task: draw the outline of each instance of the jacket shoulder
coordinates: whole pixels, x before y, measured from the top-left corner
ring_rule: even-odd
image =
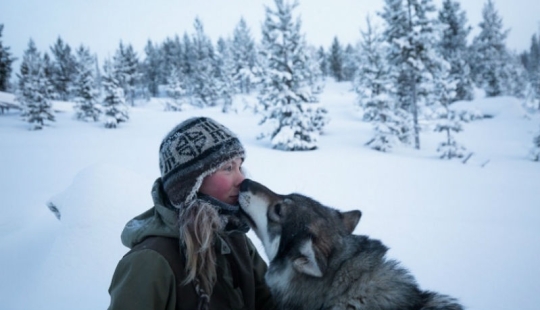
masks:
[[[123,257],[118,264],[113,275],[109,291],[111,299],[109,309],[113,310],[120,309],[173,309],[166,305],[174,304],[175,294],[168,294],[174,290],[176,284],[173,272],[166,260],[155,251],[149,250],[142,250]]]
[[[142,242],[141,242],[133,247],[125,256],[126,257],[133,253],[143,250],[152,250],[160,254],[168,263],[178,282],[185,277],[185,257],[180,251],[179,239],[175,238],[158,236],[146,237]]]

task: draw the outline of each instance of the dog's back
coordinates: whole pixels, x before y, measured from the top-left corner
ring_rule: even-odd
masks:
[[[335,274],[332,280],[332,285],[339,284],[345,289],[341,292],[336,291],[326,297],[324,309],[356,309],[369,310],[373,309],[428,310],[459,310],[463,309],[456,300],[450,297],[433,292],[429,292],[420,290],[413,276],[395,260],[390,260],[385,257],[387,249],[379,240],[371,239],[366,236],[351,235],[344,238],[345,247],[337,251],[332,263],[335,269]]]
[[[249,223],[262,242],[270,260],[266,279],[281,309],[305,309],[418,310],[463,310],[462,306],[453,298],[433,292],[420,290],[413,276],[396,261],[385,258],[387,249],[380,241],[364,236],[351,234],[361,217],[361,211],[340,212],[322,205],[313,199],[299,194],[279,195],[258,183],[248,180],[241,185],[240,203]]]

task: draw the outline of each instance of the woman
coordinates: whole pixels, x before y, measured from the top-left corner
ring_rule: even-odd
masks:
[[[184,121],[167,134],[160,145],[159,156],[161,175],[155,182],[152,191],[154,207],[133,219],[126,224],[121,236],[123,244],[131,249],[118,263],[109,290],[111,301],[109,309],[144,309],[165,310],[182,309],[273,309],[274,305],[269,290],[264,281],[264,275],[267,267],[246,235],[249,228],[238,216],[238,198],[239,184],[245,179],[241,168],[245,155],[244,148],[236,136],[226,127],[209,118],[199,117]]]

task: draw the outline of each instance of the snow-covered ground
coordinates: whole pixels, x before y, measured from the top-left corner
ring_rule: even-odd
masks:
[[[259,131],[258,118],[246,110],[231,114],[222,114],[218,108],[180,112],[164,112],[156,100],[131,108],[131,120],[116,129],[105,129],[101,123],[86,123],[74,120],[71,103],[55,102],[57,122],[41,131],[30,131],[17,112],[12,110],[0,116],[0,308],[8,310],[71,309],[105,309],[109,301],[107,290],[116,263],[127,250],[120,242],[120,233],[127,220],[151,207],[150,190],[153,181],[158,175],[158,147],[162,137],[175,125],[190,116],[203,115],[213,117],[237,133],[246,147],[248,155],[245,165],[250,177],[281,193],[300,192],[341,210],[361,209],[363,217],[355,232],[380,239],[390,247],[389,256],[401,260],[415,275],[422,288],[439,291],[458,297],[469,310],[536,310],[540,302],[540,225],[540,165],[527,158],[533,135],[539,130],[540,115],[526,115],[518,99],[507,97],[484,99],[459,104],[464,107],[476,108],[494,117],[465,124],[463,132],[455,138],[475,153],[467,163],[439,160],[435,149],[444,135],[426,131],[421,134],[421,151],[400,147],[388,154],[376,152],[363,145],[371,136],[371,125],[362,121],[353,104],[355,97],[348,85],[329,82],[320,100],[329,110],[331,119],[316,151],[286,152],[271,149],[268,141],[255,139]],[[52,201],[61,212],[61,222],[46,206]],[[254,102],[254,96],[235,98],[239,108],[246,102]],[[2,100],[12,100],[10,94],[0,93]]]

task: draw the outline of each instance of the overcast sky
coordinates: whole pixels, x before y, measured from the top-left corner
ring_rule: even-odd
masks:
[[[231,35],[240,18],[244,17],[254,37],[259,40],[262,22],[264,18],[264,5],[274,6],[272,0],[92,0],[0,0],[0,24],[5,24],[2,39],[4,46],[9,46],[14,56],[20,59],[31,37],[40,51],[48,51],[59,36],[74,49],[83,43],[101,58],[112,57],[121,40],[132,45],[142,58],[143,49],[148,39],[160,44],[166,38],[193,32],[193,21],[197,15],[202,21],[205,31],[214,42],[221,36],[226,37]],[[300,0],[296,12],[301,15],[302,29],[308,42],[314,45],[328,47],[336,35],[342,43],[356,43],[360,37],[360,29],[365,28],[365,17],[368,13],[374,16],[383,6],[384,0]],[[503,19],[504,27],[510,29],[506,45],[513,50],[522,51],[529,48],[531,36],[539,31],[540,13],[540,0],[494,0],[496,8]],[[469,24],[474,28],[470,39],[478,32],[478,24],[481,20],[482,7],[487,0],[461,0],[461,7],[466,10]],[[434,0],[439,7],[442,0]],[[18,66],[13,70],[18,73]]]

